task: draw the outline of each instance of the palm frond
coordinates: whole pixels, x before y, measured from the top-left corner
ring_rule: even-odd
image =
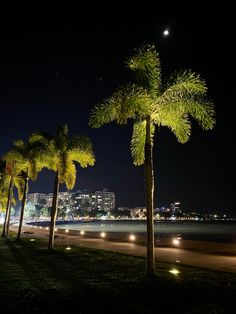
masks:
[[[70,159],[69,160],[69,155],[66,151],[62,151],[59,156],[59,162],[57,166],[58,168],[59,178],[61,177],[59,176],[65,177],[65,174],[69,165]]]
[[[215,112],[213,103],[210,101],[202,99],[197,100],[193,99],[190,98],[189,100],[184,102],[184,106],[185,112],[189,113],[189,115],[196,119],[199,124],[202,128],[204,130],[209,130],[213,128],[216,122],[215,117]]]
[[[43,164],[34,159],[33,159],[29,161],[28,166],[28,175],[31,180],[35,181],[37,178],[38,173],[43,169]]]
[[[19,175],[14,178],[14,183],[17,189],[18,197],[19,200],[22,200],[24,191],[24,187],[25,181],[23,177],[24,176]]]
[[[75,165],[72,161],[68,163],[67,162],[67,167],[63,177],[61,177],[61,182],[66,184],[66,186],[69,190],[73,189],[76,181],[76,169]]]
[[[97,105],[92,111],[90,117],[89,125],[93,127],[97,128],[107,123],[115,121],[119,124],[126,124],[128,119],[133,118],[136,116],[145,116],[149,113],[150,109],[153,104],[153,100],[152,99],[145,89],[141,88],[134,84],[130,84],[119,88],[119,89],[114,92],[110,98],[106,99],[104,103]]]
[[[133,126],[133,130],[131,142],[131,152],[133,159],[134,165],[138,166],[143,164],[145,159],[145,151],[146,131],[146,120],[142,120],[144,121],[139,121],[135,122]],[[153,123],[151,125],[151,138],[153,144],[153,138],[155,130],[155,127]]]
[[[187,115],[176,115],[172,116],[166,116],[165,119],[162,120],[161,126],[165,126],[169,128],[175,135],[178,141],[183,144],[187,142],[190,136],[191,132],[191,124],[189,120]]]
[[[62,151],[67,150],[68,139],[68,135],[69,131],[68,127],[65,123],[64,125],[59,126],[55,137],[53,141],[55,146],[56,150],[60,150]]]
[[[160,96],[159,103],[163,103],[175,101],[185,99],[191,96],[192,97],[194,96],[205,95],[207,91],[206,83],[205,82],[200,76],[193,72],[189,71],[182,71],[184,72],[175,73],[171,78],[167,86]]]
[[[209,101],[203,99],[205,98],[197,97],[189,97],[188,99],[178,100],[178,96],[176,100],[168,103],[156,105],[156,108],[152,115],[152,119],[155,124],[160,125],[165,125],[165,121],[180,117],[186,118],[186,116],[190,116],[197,120],[199,124],[204,130],[208,130],[213,128],[215,124],[215,116],[214,105]]]
[[[9,151],[3,156],[4,160],[14,160],[21,164],[25,162],[25,159],[21,152],[16,150],[17,149],[13,149]]]
[[[93,166],[95,163],[95,157],[92,151],[86,150],[83,151],[79,150],[75,150],[71,153],[70,157],[71,155],[72,160],[78,162],[82,168],[86,168],[88,166]]]
[[[144,45],[137,49],[136,49],[134,54],[127,62],[128,67],[135,72],[137,78],[141,85],[142,86],[149,91],[149,93],[155,97],[158,95],[161,89],[161,68],[159,55],[156,50],[154,45]]]
[[[47,145],[49,141],[53,139],[53,136],[51,134],[44,132],[36,132],[30,135],[28,140],[30,144],[34,143],[35,145],[35,143],[39,145],[40,143],[43,147],[44,144],[46,146]]]
[[[71,138],[68,142],[68,150],[71,160],[75,161],[79,163],[81,167],[93,166],[95,162],[95,157],[93,151],[93,146],[91,141],[87,136],[79,135]]]

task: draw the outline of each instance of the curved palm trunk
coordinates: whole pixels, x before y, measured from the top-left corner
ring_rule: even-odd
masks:
[[[147,275],[152,276],[155,272],[155,263],[154,242],[154,222],[153,218],[154,212],[153,200],[154,190],[154,180],[153,169],[152,146],[151,140],[150,123],[150,116],[146,120],[146,130],[145,153],[145,178],[146,194],[147,216]]]
[[[24,186],[24,190],[22,202],[20,217],[19,222],[18,232],[17,236],[17,240],[19,240],[21,235],[22,226],[23,222],[24,213],[26,202],[26,197],[28,189],[28,167],[27,169],[26,176]]]
[[[58,208],[57,207],[58,201],[59,183],[58,172],[57,170],[54,185],[53,200],[52,204],[51,217],[50,227],[49,238],[48,249],[51,250],[53,249],[54,245],[54,239],[55,227],[57,215]]]
[[[10,219],[11,206],[12,202],[13,190],[14,185],[13,174],[13,169],[12,172],[9,186],[8,193],[8,197],[6,209],[5,219],[3,227],[2,236],[2,237],[6,237],[8,235]]]

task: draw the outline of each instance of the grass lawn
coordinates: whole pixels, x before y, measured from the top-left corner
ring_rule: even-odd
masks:
[[[39,240],[31,241],[26,237],[19,242],[15,241],[16,237],[11,233],[8,239],[0,238],[0,309],[1,313],[103,313],[182,313],[236,313],[236,274],[208,271],[191,267],[167,264],[157,264],[157,277],[151,281],[145,279],[145,258],[135,257],[124,254],[92,249],[81,247],[73,247],[69,252],[62,246],[49,253],[47,249],[47,243]],[[180,271],[180,275],[174,275],[168,272],[173,267]]]

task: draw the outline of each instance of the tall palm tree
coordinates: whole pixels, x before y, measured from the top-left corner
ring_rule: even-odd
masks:
[[[76,179],[76,169],[75,162],[79,163],[81,167],[94,166],[95,159],[92,148],[92,144],[88,137],[80,136],[69,137],[68,125],[63,125],[58,128],[55,137],[41,133],[35,133],[32,137],[32,141],[37,140],[41,141],[45,148],[43,154],[44,162],[47,168],[53,170],[56,174],[54,184],[53,196],[50,227],[48,249],[53,249],[54,245],[54,239],[55,227],[58,209],[58,201],[59,185],[64,183],[68,189],[72,189],[74,187]]]
[[[29,137],[29,141],[25,142],[21,140],[16,140],[13,145],[13,149],[6,154],[5,157],[8,160],[16,160],[16,167],[15,184],[17,188],[19,197],[21,201],[21,207],[19,223],[17,238],[19,240],[21,235],[24,213],[26,203],[28,188],[28,183],[29,179],[35,181],[39,172],[41,171],[44,165],[41,161],[41,151],[40,142],[35,141],[31,143],[31,137]]]
[[[214,114],[214,106],[206,97],[207,88],[204,80],[198,75],[190,71],[184,71],[174,74],[167,83],[162,83],[160,60],[154,45],[147,45],[137,49],[134,53],[127,61],[127,66],[134,72],[136,79],[136,83],[130,83],[115,90],[113,94],[102,103],[95,106],[91,113],[89,124],[93,127],[99,127],[107,123],[115,121],[119,124],[126,124],[129,119],[133,119],[133,131],[131,143],[131,152],[135,166],[144,164],[145,175],[147,217],[147,274],[152,276],[155,272],[154,237],[154,221],[153,217],[154,207],[153,203],[154,187],[153,152],[153,140],[156,127],[166,126],[174,133],[180,143],[185,143],[189,138],[191,131],[191,117],[197,120],[201,127],[205,130],[212,129],[215,123]]]

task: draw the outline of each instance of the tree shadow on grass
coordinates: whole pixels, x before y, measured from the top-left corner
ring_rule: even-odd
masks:
[[[16,310],[24,309],[24,313],[74,313],[74,307],[78,308],[80,313],[149,313],[166,313],[212,313],[230,313],[231,308],[234,308],[234,297],[236,290],[235,285],[232,290],[226,283],[233,283],[229,276],[220,276],[216,273],[212,274],[202,270],[188,267],[179,266],[180,275],[175,277],[168,272],[171,265],[162,263],[157,265],[157,276],[150,281],[145,278],[145,259],[135,257],[125,254],[78,247],[71,247],[71,251],[66,251],[62,245],[49,252],[45,243],[39,241],[31,242],[27,239],[17,242],[12,239],[6,239],[1,253],[0,266],[2,275],[0,280],[2,306],[1,310],[10,313]],[[222,279],[218,285],[215,281]]]

